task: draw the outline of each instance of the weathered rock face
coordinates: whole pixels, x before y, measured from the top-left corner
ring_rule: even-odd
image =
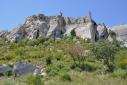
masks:
[[[37,38],[41,36],[48,37],[57,38],[61,38],[64,33],[67,30],[65,29],[66,23],[63,16],[61,15],[55,16],[51,16],[49,17],[42,14],[38,14],[40,15],[35,15],[28,17],[24,23],[25,24],[20,25],[13,30],[12,31],[7,37],[7,39],[13,42],[16,42],[24,38],[33,39],[33,38]]]
[[[84,39],[91,39],[93,41],[97,41],[99,39],[107,39],[108,35],[106,26],[104,25],[97,25],[95,21],[93,19],[92,21],[91,15],[84,17],[72,18],[74,17],[63,17],[62,13],[59,14],[61,15],[55,16],[45,16],[44,14],[34,15],[27,18],[24,23],[20,25],[13,30],[12,30],[10,34],[6,36],[8,40],[12,41],[13,42],[17,42],[22,39],[25,38],[31,39],[40,37],[41,36],[46,37],[50,37],[55,39],[59,39],[63,37],[65,35],[69,36],[71,35],[71,31],[74,30],[77,36]]]
[[[24,38],[25,34],[25,32],[24,25],[20,25],[17,27],[12,31],[11,32],[8,36],[7,34],[7,39],[11,41],[12,42],[17,42],[23,38]]]
[[[64,17],[63,17],[59,15],[55,17],[53,17],[51,18],[49,24],[50,28],[49,26],[49,32],[48,30],[47,36],[49,36],[53,38],[61,38],[65,32],[66,31],[65,27],[66,25],[66,21],[65,23]]]
[[[113,33],[114,36],[111,36],[111,34],[108,38],[109,41],[113,41],[115,39],[121,42],[121,44],[122,42],[121,47],[127,47],[127,24],[122,24],[124,25],[120,25],[112,27],[110,29]],[[110,35],[110,32],[109,33]]]
[[[67,35],[71,35],[69,33],[73,30],[75,30],[76,34],[76,36],[77,36],[84,39],[92,39],[90,40],[94,41],[98,40],[97,35],[98,37],[97,28],[97,24],[92,20],[90,16],[85,16],[87,17],[81,17],[76,19],[75,24],[71,24],[70,26],[70,24],[66,26],[67,31],[66,32],[65,34]]]
[[[102,24],[98,24],[97,28],[98,34],[99,39],[103,39],[106,40],[107,39],[109,35],[108,30],[105,25],[104,23]]]
[[[26,27],[26,29],[25,27],[26,31],[27,35],[26,35],[28,39],[31,39],[36,38],[42,36],[46,36],[49,29],[48,24],[48,17],[47,17],[42,14],[37,15],[39,16],[34,15],[30,17],[27,18],[25,23]]]
[[[4,38],[10,33],[8,31],[0,31],[0,38]]]
[[[122,41],[123,42],[125,47],[127,47],[127,25],[118,25],[120,26],[116,26],[112,27],[112,29],[116,34],[116,38],[118,41]]]

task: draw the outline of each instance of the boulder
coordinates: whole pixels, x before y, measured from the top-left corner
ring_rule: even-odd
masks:
[[[38,68],[34,70],[33,74],[34,76],[39,75],[43,77],[47,76],[46,72],[44,72],[44,69],[40,69]]]
[[[3,64],[1,65],[0,66],[0,73],[6,76],[9,71],[13,71],[12,70],[8,65],[4,64]]]
[[[13,76],[15,77],[19,75],[20,76],[25,74],[32,73],[36,70],[34,69],[38,69],[39,68],[29,63],[28,64],[24,64],[20,62],[16,62],[13,67]]]

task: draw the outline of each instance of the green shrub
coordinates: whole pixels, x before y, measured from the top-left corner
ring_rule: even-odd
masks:
[[[54,59],[57,59],[55,60],[60,61],[64,56],[64,51],[63,53],[60,49],[60,51],[54,51],[51,53]]]
[[[36,59],[43,58],[45,56],[44,51],[39,50],[39,47],[38,50],[31,50],[26,52],[26,54],[27,58],[31,58]]]
[[[27,39],[23,39],[17,43],[19,44],[17,45],[22,46],[26,46],[29,40]]]
[[[116,40],[116,34],[113,30],[109,30],[109,34],[113,40]]]
[[[76,37],[76,33],[74,28],[71,32],[71,37]]]
[[[85,63],[84,66],[81,67],[86,71],[95,71],[96,70],[96,66],[94,64],[90,63]]]
[[[87,47],[82,44],[68,43],[65,45],[63,45],[62,49],[67,53],[71,55],[69,56],[73,59],[70,60],[73,60],[74,63],[77,64],[78,67],[82,67],[82,63],[83,64],[85,60],[88,55],[86,52],[83,52],[87,50],[86,49]]]
[[[16,49],[15,48],[14,53],[15,53],[14,60],[23,59],[27,58],[26,57],[26,51],[28,50],[24,49],[26,48],[20,47]]]
[[[59,60],[56,64],[56,67],[60,69],[62,69],[64,67],[64,63],[60,61]]]
[[[49,38],[43,37],[39,37],[37,40],[39,44],[43,44],[44,42],[49,40]]]
[[[127,70],[127,59],[126,59],[122,61],[121,62],[120,64],[121,68],[122,68]]]
[[[76,67],[74,70],[78,72],[81,72],[82,70],[80,67]]]
[[[70,64],[70,68],[73,69],[75,69],[77,66],[77,64],[73,62],[73,63]]]
[[[120,68],[125,69],[127,69],[127,50],[122,50],[118,52],[117,53],[115,57],[115,65]]]
[[[125,78],[127,77],[127,73],[126,70],[120,69],[118,69],[114,71],[112,75],[114,76],[112,77],[116,77]]]
[[[16,55],[15,55],[14,51],[9,51],[5,53],[4,53],[2,57],[1,58],[2,60],[9,61],[15,58]]]
[[[12,71],[9,71],[5,74],[8,76],[12,76]]]
[[[49,38],[43,37],[38,37],[37,39],[33,38],[35,39],[29,40],[27,42],[28,47],[29,46],[33,46],[37,45],[38,47],[39,44],[43,44],[45,42],[49,40]]]
[[[115,68],[110,68],[112,63],[113,64],[114,64],[114,60],[116,52],[118,51],[118,47],[116,45],[111,43],[112,42],[104,41],[98,41],[100,42],[93,43],[90,48],[91,52],[95,55],[98,60],[102,62],[102,63],[108,67],[109,67],[109,71],[110,69],[112,73],[112,69],[113,69]]]
[[[60,69],[52,65],[48,66],[46,69],[46,73],[50,76],[54,76],[58,74],[59,70]]]
[[[51,57],[47,57],[46,60],[46,65],[50,65],[52,62]]]
[[[27,81],[27,85],[44,85],[44,84],[40,76],[39,75],[33,76],[34,75],[29,75],[27,78],[26,83]]]
[[[65,72],[60,74],[60,79],[63,81],[72,81],[72,80],[69,74]]]
[[[46,71],[49,76],[54,76],[59,74],[59,72],[66,71],[67,70],[67,66],[66,69],[64,65],[66,64],[62,61],[58,61],[54,60],[53,62],[55,62],[47,66]]]
[[[28,46],[34,46],[35,44],[33,40],[29,40],[27,43]]]
[[[20,56],[15,56],[12,61],[16,62],[17,61],[21,61],[23,58]]]

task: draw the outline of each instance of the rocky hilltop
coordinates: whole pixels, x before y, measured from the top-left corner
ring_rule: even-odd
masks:
[[[93,41],[97,41],[97,40],[101,39],[105,40],[111,38],[109,35],[109,32],[105,24],[104,23],[100,24],[98,24],[92,19],[91,14],[90,12],[88,16],[87,16],[75,18],[73,17],[65,17],[64,18],[63,13],[60,12],[60,14],[56,16],[47,16],[43,14],[41,14],[30,16],[26,19],[24,23],[18,26],[10,32],[8,32],[4,31],[0,32],[0,37],[6,37],[9,41],[13,42],[17,42],[22,39],[25,38],[31,39],[36,38],[43,36],[44,37],[48,37],[56,39],[59,39],[63,37],[64,36],[71,36],[72,31],[74,31],[76,35],[77,36],[84,39],[89,39]],[[126,42],[127,40],[127,25],[119,25],[121,26],[116,26],[111,29],[112,30],[116,33],[117,40]]]

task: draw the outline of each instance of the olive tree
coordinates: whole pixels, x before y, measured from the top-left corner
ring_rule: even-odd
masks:
[[[98,60],[102,61],[104,65],[106,65],[109,69],[107,70],[113,71],[114,57],[117,50],[118,50],[116,45],[108,41],[101,41],[93,43],[92,44],[90,47],[91,51],[95,56]]]
[[[70,54],[73,61],[78,67],[82,68],[82,67],[87,56],[86,47],[79,43],[78,44],[72,43],[67,43],[67,44],[63,46],[63,48],[65,52]]]

